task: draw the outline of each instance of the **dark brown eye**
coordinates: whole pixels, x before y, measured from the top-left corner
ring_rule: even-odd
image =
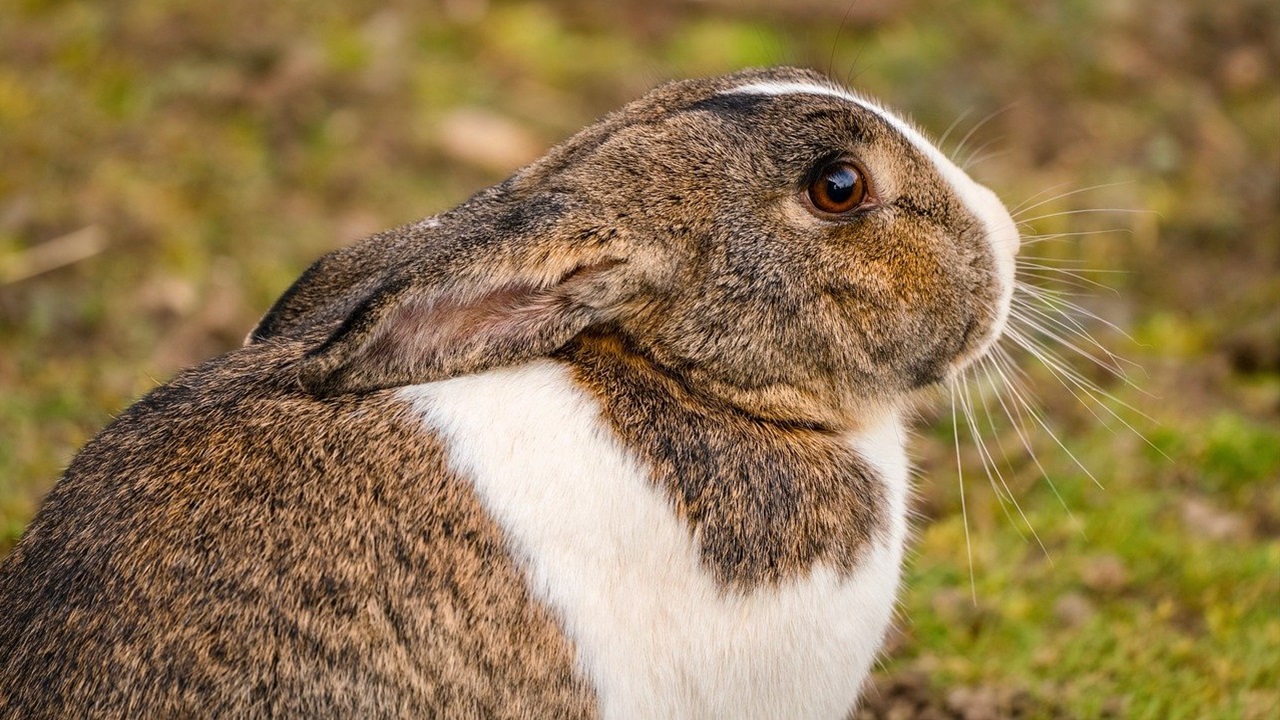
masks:
[[[858,166],[848,161],[837,161],[824,166],[812,181],[808,189],[808,197],[813,206],[821,212],[832,214],[843,214],[856,209],[863,205],[868,196],[868,187],[864,175]]]

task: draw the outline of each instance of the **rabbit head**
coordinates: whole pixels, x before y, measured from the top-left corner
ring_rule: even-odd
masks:
[[[250,337],[252,343],[278,336],[311,336],[317,345],[299,366],[301,381],[318,394],[344,393],[431,381],[549,354],[589,327],[608,333],[698,391],[763,418],[808,424],[846,426],[867,411],[945,378],[978,355],[997,337],[1007,313],[1018,236],[1004,206],[901,120],[806,70],[775,69],[668,84],[589,127],[509,179],[437,217],[377,236],[320,260],[273,308]]]

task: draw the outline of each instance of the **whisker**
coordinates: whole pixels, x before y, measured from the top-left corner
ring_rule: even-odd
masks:
[[[1063,297],[1061,293],[1045,288],[1041,288],[1019,282],[1015,285],[1020,290],[1049,306],[1058,305],[1104,325],[1116,332],[1130,342],[1136,345],[1142,345],[1127,332],[1115,324],[1097,315],[1088,309]],[[1060,308],[1054,308],[1065,315],[1069,315]]]
[[[839,25],[829,53],[827,69],[828,75],[834,75],[834,57],[847,21],[854,6],[852,1],[846,8]]]
[[[1089,267],[1082,267],[1086,260],[1051,256],[1044,256],[1030,255],[1026,253],[1019,253],[1017,260],[1019,266],[1025,261],[1038,261],[1044,263],[1051,263],[1053,267],[1062,267],[1066,266],[1078,271],[1087,272],[1102,272],[1122,274],[1132,274],[1132,271]],[[1097,231],[1089,231],[1081,234],[1106,234],[1119,232],[1115,230],[1101,230]]]
[[[1065,265],[1075,265],[1069,269],[1079,272],[1133,275],[1133,271],[1120,269],[1111,269],[1088,267],[1080,267],[1087,261],[1045,256],[1037,256],[1020,253],[1017,258],[1018,267],[1029,264],[1025,261],[1038,261],[1044,263],[1052,263],[1052,265],[1041,265],[1046,268],[1059,269]],[[1115,230],[1099,230],[1070,234],[1077,235],[1109,234],[1123,231]]]
[[[1140,365],[1113,352],[1093,337],[1079,320],[1061,309],[1049,306],[1039,306],[1025,299],[1014,296],[1012,302],[1021,312],[1032,312],[1046,322],[1069,333],[1074,336],[1082,338],[1105,354],[1113,365],[1107,370],[1120,377],[1128,377],[1127,373],[1122,366],[1141,369]],[[1134,388],[1146,394],[1145,390],[1133,384]]]
[[[971,106],[954,119],[941,135],[937,144],[939,148],[943,147],[951,133],[960,123],[974,111],[975,107]],[[954,157],[959,149],[958,146],[953,152],[947,153],[948,157]]]
[[[1001,438],[1001,434],[996,428],[996,414],[991,412],[991,405],[988,404],[986,395],[977,396],[982,402],[982,410],[987,416],[987,423],[991,429],[992,436],[996,437],[996,446],[1000,448],[1000,454],[1005,457],[1005,464],[1012,474],[1014,467],[1009,459],[1009,453],[1005,449],[1005,443]],[[987,355],[978,365],[987,381],[987,387],[991,388],[992,393],[1004,408],[1005,403],[997,386],[996,380],[990,377],[993,369],[997,374],[1001,372],[996,367],[996,362],[992,355]],[[1018,508],[1019,515],[1023,516],[1023,520],[1041,548],[1048,560],[1048,564],[1053,565],[1053,557],[1048,549],[1041,540],[1034,526],[1018,504],[1018,500],[1014,500],[1014,506]],[[1012,418],[1009,414],[1009,410],[1005,409],[1005,417],[1010,419],[1010,424],[1021,439],[1021,430],[1012,423]],[[1036,463],[1039,469],[1039,461],[1033,451],[1028,447],[1028,453]],[[1071,512],[1064,501],[1062,505],[1070,517]],[[1056,496],[1057,488],[1053,488]],[[1001,483],[1004,483],[1004,478],[1001,478]],[[1009,488],[1006,483],[1005,489]],[[1063,498],[1059,497],[1060,503]]]
[[[1005,401],[1001,393],[997,392],[995,396],[1020,441],[1060,505],[1066,513],[1073,527],[1079,528],[1080,532],[1084,534],[1084,526],[1078,521],[1053,481],[1051,475],[1041,462],[1024,428],[1022,411],[1017,400],[1011,397],[1012,409]],[[1005,388],[1014,385],[1014,379],[1011,379],[1002,365],[1012,365],[1012,361],[1005,348],[997,346],[996,352],[992,354],[989,366],[1000,378]]]
[[[1077,370],[1069,365],[1061,355],[1034,336],[1025,334],[1020,327],[1012,326],[1005,331],[1007,336],[1053,370],[1059,370],[1065,375],[1070,375],[1089,388],[1100,393],[1106,393],[1097,383],[1085,377]],[[1060,336],[1045,329],[1023,315],[1016,308],[1011,310],[1011,318],[1029,326],[1033,329],[1044,334],[1081,354],[1118,379],[1127,382],[1123,374],[1100,360],[1066,341]]]
[[[956,411],[956,395],[955,380],[953,379],[948,382],[951,398],[952,422],[956,456],[959,487],[959,492],[962,514],[962,520],[969,571],[972,601],[977,604],[976,581],[974,570],[972,548],[968,521],[967,506],[965,496],[964,482],[959,440],[959,426]]]
[[[1016,316],[1019,321],[1089,360],[1112,375],[1125,381],[1136,389],[1140,389],[1128,380],[1116,357],[1084,330],[1074,328],[1033,306],[1015,302],[1010,311],[1011,316]],[[1083,338],[1108,356],[1108,360],[1104,360],[1085,350],[1065,336],[1056,332],[1044,324],[1049,323],[1075,336]],[[1027,314],[1033,313],[1044,320],[1043,323]]]
[[[994,470],[996,477],[1036,542],[1049,560],[1051,567],[1054,563],[1051,554],[1047,548],[1024,511],[1000,470],[999,466],[986,448],[984,442],[979,439],[979,444],[982,451],[990,461],[990,468],[987,472],[988,478],[994,487],[995,480],[992,479],[991,470]],[[994,425],[988,404],[984,396],[980,395],[996,443],[1008,466],[1012,469],[1007,452]],[[962,406],[972,422],[974,422],[970,400],[966,397],[962,397]],[[974,437],[979,437],[978,430],[974,428]]]
[[[1052,369],[1057,369],[1070,376],[1093,391],[1098,392],[1140,414],[1141,412],[1120,400],[1070,366],[1062,356],[1035,338],[1021,333],[1019,329],[1011,327],[1008,331],[1010,338],[1030,352]],[[1053,332],[1039,326],[1033,321],[1019,315],[1017,319],[1082,355],[1128,386],[1141,393],[1146,394],[1142,388],[1128,378],[1124,372],[1109,365]]]
[[[1032,317],[1029,313],[1037,313],[1037,308],[1029,305],[1015,305],[1010,307],[1009,314],[1012,318],[1018,319],[1020,323],[1047,337],[1088,360],[1095,365],[1119,379],[1126,379],[1123,369],[1118,368],[1107,361],[1078,345],[1063,334],[1056,332],[1045,324]],[[1083,337],[1097,346],[1097,342],[1086,333],[1072,332],[1078,336]],[[1051,323],[1056,321],[1051,316],[1039,313],[1046,321]],[[1065,327],[1060,324],[1056,327]]]
[[[1074,294],[1085,294],[1093,288],[1101,289],[1119,295],[1118,291],[1099,282],[1080,275],[1059,269],[1029,264],[1022,264],[1019,270],[1019,275],[1078,289],[1085,292]]]
[[[956,163],[961,167],[967,169],[972,167],[973,159],[979,155],[979,154],[998,141],[999,138],[994,138],[987,141],[972,152],[968,153],[967,157]]]
[[[1010,214],[1016,219],[1021,214],[1055,201],[1087,192],[1122,185],[1131,184],[1131,181],[1121,181],[1117,182],[1099,184],[1077,189],[1050,197],[1030,206],[1026,204],[1047,192],[1051,192],[1071,183],[1063,183],[1056,185],[1049,189],[1032,196],[1010,210]]]
[[[1020,270],[1025,269],[1041,271],[1043,277],[1052,278],[1054,274],[1059,275],[1064,275],[1087,282],[1101,289],[1115,291],[1113,288],[1089,277],[1094,274],[1121,275],[1130,275],[1128,271],[1081,267],[1065,267],[1044,262],[1039,262],[1031,258],[1019,258],[1017,265]]]
[[[1063,374],[1046,359],[1038,355],[1037,351],[1030,349],[1023,345],[1030,352],[1050,371],[1053,376],[1081,405],[1096,420],[1109,431],[1115,433],[1109,421],[1094,410],[1091,403],[1085,401],[1067,381],[1063,378]],[[1021,344],[1020,340],[1010,335],[1017,343]]]
[[[980,429],[968,401],[969,387],[965,378],[964,389],[959,394],[961,409],[972,438],[975,440],[984,471],[995,494],[1005,518],[1025,542],[1026,535],[1009,512],[1005,497],[992,474],[991,466],[995,463],[986,447],[984,438],[981,436]]]
[[[1091,188],[1073,190],[1067,193],[1053,196],[1043,202],[1036,205],[1030,205],[1030,203],[1047,194],[1072,184],[1068,182],[1064,182],[1046,188],[1030,196],[1019,203],[1009,208],[1010,215],[1016,217],[1018,213],[1030,208],[1038,207],[1042,204],[1074,194],[1077,194]]]
[[[971,172],[981,164],[998,157],[1001,157],[1008,154],[1007,150],[987,153],[980,155],[976,155],[965,161],[962,167],[967,173]],[[992,143],[988,143],[979,148],[979,152],[989,146]]]
[[[988,122],[1013,107],[1016,103],[1010,103],[991,112],[969,130],[957,145],[952,157],[960,155],[969,139]]]
[[[1041,249],[1047,247],[1049,243],[1063,242],[1077,238],[1095,235],[1132,235],[1131,231],[1124,228],[1106,228],[1089,231],[1053,232],[1037,233],[1031,231],[1035,228],[1023,223],[1018,223],[1021,244],[1025,249],[1036,245]],[[1055,262],[1065,262],[1067,261],[1054,258]]]
[[[1068,366],[1056,353],[1042,346],[1036,347],[1034,342],[1013,332],[1008,336],[1036,356],[1067,389],[1080,400],[1079,396],[1067,385],[1067,381],[1075,385],[1100,407],[1121,423],[1130,431],[1157,452],[1172,463],[1172,459],[1164,451],[1098,397],[1099,395],[1125,408],[1153,424],[1157,422],[1147,414],[1099,387]],[[1093,411],[1089,404],[1080,399],[1081,404],[1111,431],[1110,425]]]
[[[1045,214],[1031,218],[1020,218],[1016,219],[1019,225],[1027,224],[1052,218],[1086,214],[1116,213],[1133,214],[1148,214],[1154,212],[1150,210],[1127,208],[1089,208],[1085,209],[1069,210]]]
[[[1018,389],[1015,385],[1009,385],[1010,390],[1018,400],[1022,403],[1028,414],[1049,436],[1071,459],[1076,466],[1097,486],[1101,489],[1106,489],[1096,477],[1059,438],[1047,423]]]

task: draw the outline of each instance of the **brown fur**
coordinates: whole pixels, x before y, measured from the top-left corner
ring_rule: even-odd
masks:
[[[585,334],[558,355],[574,366],[576,377],[602,403],[603,415],[621,439],[647,463],[655,483],[667,492],[677,513],[698,536],[704,562],[720,582],[743,591],[798,576],[818,562],[825,562],[843,572],[852,570],[871,535],[884,530],[883,491],[866,465],[839,436],[818,428],[790,426],[747,416],[721,402],[691,390],[610,335]]]
[[[419,422],[384,395],[317,400],[298,389],[290,369],[303,349],[295,342],[253,344],[186,373],[146,397],[110,425],[78,456],[0,572],[0,717],[74,716],[185,717],[591,717],[592,693],[574,671],[572,649],[546,611],[531,599],[494,523],[486,516],[468,482],[446,469],[441,447],[419,431]]]
[[[841,439],[906,394],[940,379],[993,332],[998,291],[991,248],[980,228],[923,155],[879,117],[834,97],[721,95],[725,89],[760,80],[827,82],[808,71],[779,69],[667,85],[600,121],[511,178],[437,218],[385,232],[319,260],[279,299],[241,349],[181,375],[125,412],[80,453],[0,571],[0,716],[99,715],[582,717],[594,714],[594,698],[554,617],[531,597],[498,527],[483,511],[469,481],[448,470],[441,443],[384,390],[551,356],[570,364],[620,439],[644,461],[697,542],[708,570],[728,589],[746,590],[800,575],[820,562],[848,572],[888,520],[879,478]],[[815,168],[838,155],[858,158],[882,205],[834,222],[805,211],[802,193]]]

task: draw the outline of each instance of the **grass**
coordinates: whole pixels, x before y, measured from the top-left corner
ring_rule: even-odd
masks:
[[[917,444],[921,517],[907,578],[902,627],[883,672],[924,671],[940,698],[959,688],[1014,688],[1035,698],[1031,717],[1265,717],[1280,705],[1280,181],[1280,6],[1266,0],[975,2],[741,4],[680,2],[611,4],[451,1],[438,5],[322,1],[273,6],[241,0],[201,5],[165,1],[110,3],[21,0],[0,6],[0,554],[14,543],[62,466],[111,415],[181,367],[235,346],[267,305],[313,257],[366,233],[445,209],[597,116],[664,79],[783,62],[819,67],[907,112],[936,137],[959,119],[946,149],[974,157],[973,173],[1014,204],[1051,199],[1028,213],[1035,234],[1079,233],[1033,244],[1025,251],[1107,285],[1080,300],[1134,339],[1095,327],[1106,346],[1139,362],[1135,389],[1073,360],[1073,365],[1116,397],[1106,403],[1149,440],[1083,405],[1033,360],[1025,363],[1055,434],[1103,485],[1099,488],[1043,429],[1030,432],[1037,465],[1006,423],[981,428],[1012,492],[996,493],[968,431],[960,428],[967,525],[963,522],[950,414],[943,403],[926,412]],[[1002,496],[1015,498],[1028,522]]]
[[[911,643],[891,664],[927,668],[942,685],[985,683],[995,679],[1025,687],[1080,716],[1098,717],[1108,708],[1122,717],[1264,717],[1275,708],[1280,677],[1279,542],[1258,535],[1261,526],[1275,522],[1275,490],[1256,486],[1260,478],[1280,478],[1280,428],[1261,426],[1227,410],[1206,419],[1169,419],[1149,436],[1171,459],[1136,441],[1133,434],[1096,427],[1070,436],[1069,442],[1103,488],[1047,446],[1039,448],[1062,502],[1039,474],[1014,461],[1009,480],[1044,549],[1030,536],[1025,523],[1007,518],[983,477],[969,486],[968,504],[973,561],[969,569],[962,521],[953,512],[953,491],[940,476],[925,486],[944,513],[924,528],[908,581],[907,604]]]

